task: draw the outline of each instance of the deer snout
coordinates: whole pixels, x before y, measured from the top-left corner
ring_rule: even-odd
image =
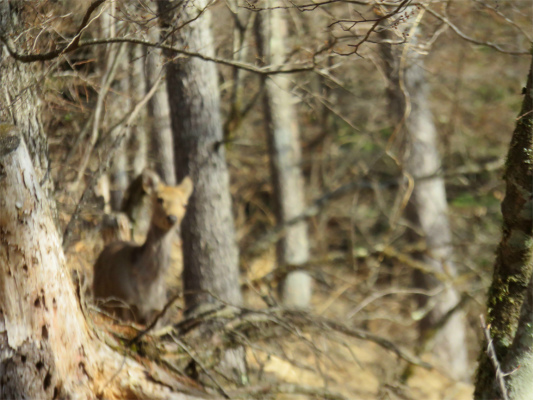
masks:
[[[168,216],[167,217],[167,222],[168,220],[169,224],[173,224],[172,225],[176,223],[177,221],[177,217],[174,215],[170,215]]]

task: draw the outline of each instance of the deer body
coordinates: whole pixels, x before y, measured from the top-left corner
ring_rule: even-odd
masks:
[[[187,202],[192,190],[192,181],[186,177],[179,186],[171,187],[153,181],[153,177],[148,176],[145,184],[153,202],[153,214],[146,240],[143,245],[138,245],[128,242],[116,242],[109,245],[102,251],[94,266],[93,291],[95,298],[105,310],[124,320],[134,320],[138,322],[145,323],[155,316],[164,306],[166,302],[166,293],[165,276],[169,267],[172,232],[181,222],[185,214]]]

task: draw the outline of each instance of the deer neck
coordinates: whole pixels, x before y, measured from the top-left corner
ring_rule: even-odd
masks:
[[[170,262],[170,252],[171,246],[172,230],[163,230],[152,223],[148,232],[145,243],[139,248],[139,260],[138,264],[140,268],[140,274],[148,280],[154,280],[161,277],[167,270]]]

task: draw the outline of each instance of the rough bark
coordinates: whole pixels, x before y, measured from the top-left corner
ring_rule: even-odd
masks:
[[[2,46],[0,50],[0,85],[1,89],[0,102],[0,120],[4,122],[8,121],[19,127],[26,143],[37,178],[47,196],[53,192],[53,184],[48,156],[48,142],[40,119],[41,102],[38,96],[38,86],[36,82],[40,79],[38,66],[18,63],[8,55],[7,50]],[[10,34],[14,28],[20,22],[17,14],[11,11],[9,2],[3,1],[0,5],[0,35],[5,36]]]
[[[174,150],[167,93],[165,80],[161,80],[157,91],[152,97],[148,103],[147,111],[150,136],[150,141],[149,145],[150,149],[149,156],[150,163],[161,178],[168,185],[175,185],[176,181],[174,157]],[[145,48],[145,57],[144,70],[147,92],[152,87],[161,73],[163,67],[161,51],[157,49],[151,49]],[[150,41],[157,42],[160,40],[160,32],[157,27],[153,27],[149,32]]]
[[[195,189],[189,203],[187,214],[182,225],[182,233],[184,264],[183,279],[186,306],[190,309],[202,304],[219,300],[236,305],[241,304],[242,300],[238,278],[238,257],[229,187],[229,176],[226,163],[222,132],[218,78],[215,64],[205,62],[195,58],[177,58],[167,63],[167,84],[174,142],[176,173],[179,180],[188,175],[193,179]],[[209,11],[204,11],[201,17],[171,35],[172,44],[212,56],[214,52]],[[175,1],[159,1],[159,10],[165,30],[182,24],[196,17],[208,4],[204,1],[195,3],[195,7],[186,4],[184,9]]]
[[[187,399],[198,398],[179,393],[184,387],[172,390],[165,386],[155,383],[148,370],[130,358],[125,358],[97,340],[90,334],[75,294],[75,290],[67,270],[58,232],[52,220],[52,214],[36,176],[22,134],[11,125],[1,124],[0,129],[0,361],[0,398],[11,399],[27,398],[32,399],[72,398],[91,399],[96,397],[110,399],[130,398]]]
[[[511,141],[504,178],[506,182],[506,195],[501,207],[503,218],[503,235],[498,248],[492,283],[488,293],[488,322],[491,326],[491,332],[497,358],[501,361],[508,359],[507,364],[511,368],[523,356],[526,365],[509,378],[517,399],[531,398],[531,394],[527,397],[520,397],[519,382],[526,384],[527,371],[531,372],[531,325],[527,326],[527,309],[531,307],[531,298],[524,302],[526,295],[531,296],[531,288],[527,289],[533,270],[533,125],[533,63],[529,74],[522,108]],[[475,394],[476,399],[496,398],[494,382],[494,369],[484,350],[486,346],[485,342],[480,353]],[[522,332],[517,332],[522,304]],[[526,349],[529,342],[529,353],[525,352],[521,355],[516,352]],[[513,352],[508,353],[514,337]],[[530,384],[526,390],[530,390],[533,385]]]
[[[87,335],[86,327],[76,300],[73,287],[64,268],[64,260],[60,241],[47,203],[41,200],[47,195],[41,190],[24,142],[18,130],[9,125],[0,125],[0,169],[1,173],[0,196],[1,201],[0,212],[0,327],[0,398],[50,398],[71,393],[77,379],[82,384],[88,381],[84,371]],[[80,395],[86,391],[80,387]]]
[[[295,101],[290,91],[290,79],[285,76],[272,76],[265,79],[265,93],[263,99],[264,116],[268,140],[271,171],[276,210],[277,224],[282,225],[304,212],[304,190],[300,164],[301,160],[298,121],[294,106]],[[271,9],[257,15],[256,34],[260,56],[263,62],[274,65],[282,65],[286,60],[286,51],[284,39],[287,35],[287,24],[284,17],[285,9]],[[288,227],[277,246],[277,257],[279,265],[304,265],[309,259],[309,242],[306,222],[302,221]],[[310,305],[312,286],[311,276],[306,272],[296,270],[288,274],[281,283],[279,290],[283,304],[287,307],[306,308]],[[277,3],[273,2],[268,5],[275,8]]]
[[[229,185],[229,175],[226,163],[220,109],[220,98],[216,65],[193,58],[177,58],[167,63],[167,86],[174,142],[175,170],[178,181],[189,175],[194,183],[195,189],[190,199],[186,216],[182,223],[183,275],[183,285],[186,308],[191,311],[219,301],[238,306],[243,302],[239,282],[238,255]],[[204,10],[208,3],[203,0],[192,4],[174,1],[158,1],[163,30],[195,20],[171,35],[172,44],[211,56],[215,53],[210,27],[210,12]],[[243,379],[245,369],[243,348],[225,351],[221,367],[225,372],[233,375],[235,379]],[[195,17],[203,10],[200,18]],[[167,57],[174,56],[168,52]]]
[[[532,274],[521,311],[520,318],[515,337],[511,346],[508,351],[506,359],[503,364],[503,372],[512,372],[507,378],[507,387],[510,400],[527,400],[533,398],[533,276]]]
[[[406,216],[412,225],[411,238],[416,241],[425,240],[427,250],[418,256],[423,262],[438,273],[448,275],[452,280],[456,275],[456,268],[452,260],[453,253],[451,232],[447,212],[446,192],[443,178],[438,176],[441,168],[440,158],[437,148],[437,134],[431,111],[428,106],[428,89],[422,60],[412,48],[416,43],[414,38],[403,46],[382,45],[382,52],[389,83],[387,91],[389,102],[389,112],[396,124],[402,124],[400,132],[403,138],[403,170],[414,179],[414,187],[406,211]],[[453,378],[464,380],[469,379],[465,333],[465,319],[462,311],[457,311],[435,332],[431,332],[459,301],[459,295],[450,282],[444,283],[434,277],[415,270],[414,282],[417,287],[433,291],[443,289],[438,294],[429,298],[425,296],[419,298],[420,307],[427,307],[430,301],[430,310],[420,323],[420,327],[422,338],[434,333],[432,351]],[[416,181],[419,177],[435,176],[433,178]]]

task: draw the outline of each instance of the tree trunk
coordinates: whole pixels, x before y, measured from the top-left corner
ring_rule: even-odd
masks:
[[[438,176],[441,169],[440,157],[437,150],[437,133],[428,104],[428,90],[422,60],[412,48],[417,40],[413,38],[404,46],[386,44],[382,44],[382,52],[389,83],[387,91],[389,102],[389,111],[396,124],[403,124],[399,132],[403,137],[403,170],[414,179],[414,187],[406,211],[406,215],[412,226],[411,236],[414,241],[425,240],[426,250],[417,256],[427,265],[440,274],[445,274],[452,279],[456,276],[456,268],[452,260],[453,253],[451,232],[448,220],[445,185],[442,177]],[[460,310],[455,311],[438,331],[432,332],[447,314],[460,300],[457,292],[451,284],[442,282],[431,275],[415,271],[414,280],[416,286],[430,291],[443,290],[433,297],[419,296],[419,306],[431,308],[420,323],[421,336],[425,337],[434,333],[432,351],[453,378],[461,380],[469,380],[465,331],[465,314]],[[405,60],[406,66],[401,65],[401,60]]]
[[[150,152],[149,156],[150,162],[154,167],[154,169],[165,183],[171,186],[176,184],[175,166],[174,157],[174,149],[170,118],[170,114],[165,80],[161,80],[157,91],[150,100],[147,107],[150,137]],[[162,72],[162,64],[161,52],[159,49],[145,48],[145,53],[146,59],[144,65],[144,69],[147,92],[154,85],[158,77]],[[159,28],[153,27],[149,32],[149,39],[154,42],[159,42],[160,38]]]
[[[120,211],[124,195],[128,185],[128,175],[127,171],[128,165],[128,142],[131,136],[131,127],[126,127],[125,137],[113,158],[109,173],[110,187],[110,203],[112,211]],[[118,94],[112,93],[110,100],[114,98],[118,105],[109,110],[106,116],[110,126],[116,121],[124,110],[129,110],[133,107],[130,95],[132,89],[130,85],[129,75],[130,63],[120,62],[118,81],[115,82]],[[105,24],[110,36],[114,38],[121,25],[115,16],[115,7],[111,7],[108,13],[104,13],[102,22]],[[125,43],[126,49],[120,56],[121,60],[128,59],[128,55],[132,45]],[[117,47],[115,43],[110,45]],[[114,117],[113,113],[117,114]]]
[[[533,275],[532,275],[522,307],[515,337],[512,345],[509,349],[503,367],[503,372],[512,372],[507,378],[507,389],[510,400],[529,400],[533,398]]]
[[[20,131],[11,125],[0,125],[0,169],[2,173],[0,218],[2,229],[0,254],[0,398],[40,398],[65,397],[65,393],[75,393],[78,389],[80,396],[87,395],[87,388],[83,388],[88,379],[84,371],[88,338],[85,324],[77,302],[72,284],[64,268],[65,264],[60,241],[49,208],[44,200],[47,196],[41,189]]]
[[[144,107],[140,113],[131,129],[130,138],[128,144],[129,167],[128,170],[129,177],[128,181],[130,182],[142,173],[146,166],[148,145],[147,142],[147,112]],[[146,81],[144,78],[144,70],[143,66],[144,56],[142,47],[138,45],[131,45],[129,53],[129,74],[128,78],[129,82],[129,95],[130,101],[133,105],[138,104],[150,89],[151,87],[146,87]]]
[[[102,105],[106,104],[101,125],[105,125],[111,126],[119,120],[123,111],[131,109],[131,100],[129,96],[130,90],[130,83],[128,77],[128,71],[130,64],[122,61],[127,58],[131,44],[109,44],[107,48],[106,56],[100,60],[99,66],[102,76],[106,77],[107,71],[113,70],[112,63],[112,55],[116,54],[117,60],[119,64],[117,74],[117,80],[114,79],[114,74],[109,77],[109,87],[114,86],[115,90],[111,91],[106,100],[107,93],[101,87],[99,96],[103,96]],[[110,166],[108,174],[109,184],[109,198],[111,211],[120,211],[122,200],[128,184],[127,165],[128,167],[127,147],[127,143],[130,136],[131,129],[127,126],[125,136],[125,140],[122,141]],[[110,7],[107,11],[103,13],[101,21],[102,27],[102,37],[115,37],[120,28],[121,23],[116,19],[115,12],[115,7]],[[107,104],[116,103],[116,107],[108,108]],[[101,121],[94,121],[97,124]],[[126,49],[121,49],[123,45]],[[107,124],[103,122],[105,120]]]
[[[225,150],[223,144],[217,71],[215,65],[196,58],[185,58],[181,57],[167,63],[167,84],[174,142],[177,180],[189,175],[193,179],[195,190],[189,202],[187,213],[182,225],[183,254],[184,259],[183,282],[187,309],[218,300],[239,306],[242,301],[238,276],[238,251],[236,243],[229,184],[229,176],[225,159]],[[214,54],[209,11],[205,11],[201,17],[171,35],[172,44],[210,56]],[[179,25],[196,17],[199,10],[208,4],[204,1],[195,3],[195,8],[187,5],[182,9],[177,1],[159,1],[159,8],[164,28]],[[169,58],[175,54],[167,53]]]
[[[532,202],[533,184],[533,63],[529,73],[523,104],[511,142],[505,171],[506,195],[501,207],[503,218],[503,234],[497,253],[492,284],[488,293],[488,322],[491,326],[491,333],[497,359],[501,362],[507,359],[505,373],[520,365],[520,369],[508,377],[510,392],[514,395],[513,399],[533,399],[531,392],[533,385],[531,342],[532,335],[531,328],[533,324],[531,320],[531,301],[532,287],[528,287],[533,271],[533,206]],[[495,371],[485,351],[487,343],[484,343],[480,354],[476,380],[475,399],[496,398],[494,382]],[[520,310],[523,303],[522,316]]]
[[[277,224],[283,225],[304,211],[304,189],[300,166],[301,160],[301,151],[299,137],[298,120],[293,106],[295,101],[290,92],[290,80],[287,76],[277,75],[266,78],[265,84],[266,91],[263,100],[263,107],[269,147],[271,171],[276,209]],[[282,65],[286,60],[284,37],[287,37],[287,25],[284,16],[287,11],[280,9],[271,9],[257,15],[256,35],[260,57],[265,64]],[[309,242],[306,222],[302,221],[288,227],[284,235],[278,243],[277,256],[279,265],[303,265],[309,260]],[[310,307],[312,280],[306,271],[293,271],[286,276],[280,286],[280,294],[285,307],[303,308]],[[272,3],[269,7],[275,7],[277,3]]]
[[[10,57],[2,45],[0,52],[0,85],[3,91],[0,97],[0,121],[6,122],[8,121],[19,127],[26,143],[37,178],[46,194],[45,199],[50,199],[53,191],[53,181],[50,172],[50,165],[48,157],[48,142],[42,124],[40,115],[41,107],[41,101],[37,95],[38,86],[34,84],[38,74],[36,67],[31,65],[21,65]],[[0,28],[0,35],[6,35],[10,33],[14,25],[19,23],[18,18],[15,14],[11,20],[10,2],[2,1],[0,5],[0,17],[2,21]],[[55,211],[55,203],[50,204]]]

